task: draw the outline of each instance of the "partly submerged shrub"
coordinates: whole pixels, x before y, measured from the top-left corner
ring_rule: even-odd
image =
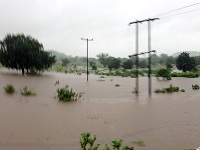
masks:
[[[4,91],[8,94],[12,94],[16,91],[15,90],[14,86],[10,83],[11,84],[8,84],[4,87]]]
[[[21,94],[21,95],[26,96],[35,96],[37,94],[35,92],[27,88],[29,87],[25,86],[20,90]]]
[[[166,88],[161,89],[157,89],[156,88],[155,93],[168,93],[177,92],[182,91],[180,92],[185,92],[185,90],[183,89],[179,90],[179,87],[173,86],[171,83],[170,86]]]
[[[192,84],[192,89],[194,90],[198,90],[200,88],[198,84],[194,84],[193,86]]]
[[[84,94],[83,92],[79,93],[77,93],[72,90],[72,88],[70,89],[69,90],[68,85],[67,85],[63,88],[58,88],[57,90],[57,94],[56,98],[61,101],[67,102],[70,101],[76,101],[80,98],[82,98],[80,97]]]
[[[81,150],[98,150],[100,146],[100,144],[95,144],[96,138],[96,136],[92,137],[90,137],[91,133],[89,132],[84,132],[86,133],[82,133],[81,136],[80,142]],[[134,150],[134,148],[133,147],[125,146],[122,147],[122,140],[113,140],[112,143],[112,148],[110,148],[108,144],[105,144],[104,149],[105,150],[112,150],[110,149],[117,150]]]

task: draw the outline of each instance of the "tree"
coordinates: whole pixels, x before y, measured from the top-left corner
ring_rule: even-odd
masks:
[[[184,52],[182,53],[177,57],[176,62],[176,66],[178,69],[184,71],[182,72],[190,71],[196,68],[196,64],[195,59],[194,57],[190,57],[189,54],[190,53]]]
[[[62,61],[62,66],[65,66],[70,62],[68,58],[64,58],[60,61]]]
[[[133,62],[130,60],[128,60],[124,62],[122,66],[124,69],[132,69],[133,65]]]
[[[21,70],[23,75],[26,69],[27,73],[28,73],[30,69],[33,70],[40,71],[49,68],[55,61],[55,56],[51,56],[49,52],[45,52],[42,44],[38,42],[39,41],[35,39],[30,36],[26,36],[23,34],[15,34],[17,35],[11,34],[7,34],[5,38],[1,41],[0,42],[0,61],[2,65],[8,68],[20,70]]]
[[[101,53],[97,55],[98,58],[100,63],[105,67],[108,65],[108,60],[109,54],[105,53]]]
[[[110,71],[114,68],[114,69],[118,69],[120,66],[120,61],[121,63],[120,59],[112,57],[108,57],[108,67]]]
[[[145,59],[140,59],[139,62],[139,67],[143,68],[147,68],[148,67],[147,62],[147,60]]]

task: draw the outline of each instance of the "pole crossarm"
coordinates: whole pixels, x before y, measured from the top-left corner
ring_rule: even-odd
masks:
[[[155,54],[156,50],[151,50],[153,51],[142,52],[138,54],[129,55],[128,57],[130,58],[134,56],[142,55],[148,53],[154,52]]]
[[[129,25],[133,24],[142,23],[148,21],[160,20],[158,19],[160,18],[149,18],[147,19],[141,20],[137,20],[129,23]]]
[[[81,40],[92,41],[94,40],[92,39],[87,39],[89,38],[84,39],[86,38],[81,38]]]

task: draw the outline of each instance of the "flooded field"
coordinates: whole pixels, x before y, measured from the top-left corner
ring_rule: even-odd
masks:
[[[138,97],[132,92],[135,85],[135,79],[131,78],[113,77],[106,77],[100,81],[100,76],[92,75],[89,76],[89,82],[86,81],[86,75],[78,75],[55,73],[45,73],[41,76],[23,76],[19,73],[15,73],[5,70],[0,70],[0,150],[79,150],[79,144],[80,134],[87,131],[97,135],[97,143],[104,144],[109,143],[115,139],[123,139],[124,143],[133,147],[133,141],[142,140],[146,146],[142,147],[135,146],[135,150],[182,150],[188,148],[195,148],[200,146],[200,90],[192,90],[192,84],[200,84],[200,79],[174,78],[170,81],[159,81],[155,78],[152,78],[152,90],[167,87],[172,84],[186,90],[185,94],[181,92],[170,94],[158,94],[152,93],[151,97],[148,96],[148,80],[146,76],[139,79],[140,83],[140,92]],[[67,103],[60,102],[54,98],[57,87],[63,87],[67,84],[76,91],[85,93],[80,101]],[[20,95],[20,88],[27,86],[35,91],[37,95],[30,97],[25,97]],[[9,82],[13,84],[18,92],[13,95],[5,95],[3,88]],[[56,86],[53,85],[58,79],[60,84]],[[117,84],[121,85],[118,87],[114,86]]]

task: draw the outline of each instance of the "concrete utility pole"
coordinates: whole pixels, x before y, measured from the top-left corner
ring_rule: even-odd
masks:
[[[138,32],[139,34],[138,27],[139,29],[138,23],[141,23],[149,21],[148,22],[148,43],[149,59],[149,63],[148,67],[151,67],[150,60],[151,60],[150,56],[151,58],[150,50],[151,52],[151,46],[150,41],[151,43],[150,28],[150,21],[158,20],[160,18],[151,18],[147,19],[138,21],[139,20],[137,20],[133,22],[130,22],[129,25],[134,24],[136,24],[136,56],[135,54],[136,58],[136,85],[135,92],[138,96],[139,88],[139,81],[138,68],[139,64],[137,63],[139,63],[138,59],[139,47],[139,37]],[[151,90],[151,68],[150,68],[148,73],[149,81],[149,91]],[[149,92],[149,96],[150,94],[151,96],[151,92]]]
[[[93,39],[90,39],[86,38],[88,39],[81,38],[81,40],[86,40],[87,42],[87,82],[88,80],[88,73],[89,75],[88,68],[88,41],[93,41]]]
[[[148,86],[149,84],[149,95],[151,95],[152,90],[152,86],[151,81],[152,83],[151,78],[151,21],[158,20],[160,19],[158,18],[151,18],[150,20],[150,18],[146,21],[148,21],[148,53],[149,51],[148,55],[149,53],[148,66],[149,70],[148,71],[148,77],[149,81],[148,79],[149,83]]]

